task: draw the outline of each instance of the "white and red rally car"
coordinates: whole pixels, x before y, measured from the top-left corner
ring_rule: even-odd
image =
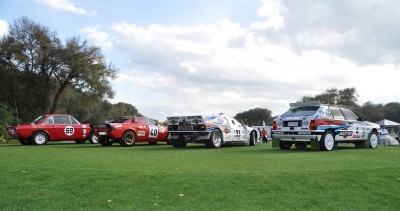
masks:
[[[258,130],[245,125],[233,118],[222,115],[202,116],[204,115],[184,116],[175,116],[167,117],[168,123],[168,127],[169,139],[174,147],[181,148],[179,147],[184,147],[189,143],[203,143],[210,148],[218,148],[224,145],[230,144],[243,145],[248,145],[252,146],[260,142],[261,138]]]
[[[282,149],[290,149],[293,144],[298,148],[306,148],[310,143],[313,150],[324,150],[329,151],[335,149],[338,143],[351,143],[356,145],[356,147],[363,147],[376,148],[378,144],[378,132],[380,125],[366,121],[350,109],[340,106],[322,104],[318,101],[311,101],[309,102],[303,102],[291,103],[289,110],[275,119],[273,123],[272,135],[273,139],[273,147],[278,147]]]

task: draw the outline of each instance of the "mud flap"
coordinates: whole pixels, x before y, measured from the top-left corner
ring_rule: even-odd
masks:
[[[368,135],[368,139],[366,140],[362,143],[362,142],[355,144],[355,147],[358,149],[369,149],[370,143],[370,138],[372,134],[372,133],[371,131]]]
[[[318,142],[317,138],[314,138],[310,140],[311,146],[311,150],[315,151],[319,151],[320,149],[319,140]]]
[[[274,137],[270,138],[272,139],[272,148],[279,148],[279,140]]]

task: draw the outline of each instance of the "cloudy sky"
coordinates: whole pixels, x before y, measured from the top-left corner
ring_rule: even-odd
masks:
[[[315,95],[334,87],[339,89],[355,87],[359,95],[359,105],[369,101],[377,103],[400,102],[400,0],[301,0],[200,0],[196,1],[178,0],[29,0],[0,0],[0,36],[7,33],[9,24],[23,16],[57,31],[62,40],[74,36],[80,36],[101,47],[108,61],[113,62],[118,70],[118,79],[111,81],[117,96],[110,102],[125,102],[136,106],[141,114],[163,121],[168,115],[212,114],[223,113],[231,115],[257,107],[270,109],[275,116],[287,110],[289,103],[299,100],[303,95]]]

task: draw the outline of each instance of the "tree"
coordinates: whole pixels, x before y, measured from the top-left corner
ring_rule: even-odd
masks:
[[[367,117],[368,121],[375,122],[382,120],[384,117],[385,113],[383,104],[375,104],[369,101],[365,103],[357,109],[356,110],[357,113],[362,117]]]
[[[54,97],[51,112],[52,113],[57,112],[57,105],[61,95],[65,89],[67,85],[71,85],[86,94],[98,97],[100,99],[105,97],[112,98],[114,94],[109,83],[108,78],[115,78],[116,74],[116,71],[112,64],[106,64],[99,48],[94,46],[90,46],[86,40],[81,42],[79,38],[75,37],[68,40],[63,55],[63,62],[61,67],[53,73],[59,84],[57,91]]]
[[[15,117],[14,118],[13,112],[9,107],[3,104],[0,104],[0,141],[6,135],[5,126],[14,125],[16,125],[18,121]]]
[[[340,90],[336,88],[327,89],[326,91],[313,97],[314,96],[304,96],[299,100],[304,101],[320,101],[321,103],[333,105],[341,105],[346,106],[351,108],[355,108],[358,106],[357,103],[359,95],[357,93],[356,89],[352,87],[353,88],[347,88]]]
[[[240,113],[236,114],[235,117],[235,118],[239,120],[243,120],[245,123],[246,124],[252,126],[257,125],[262,126],[264,121],[267,124],[272,124],[273,119],[271,115],[272,113],[271,111],[265,108],[254,108],[256,109],[251,109],[247,111]]]
[[[107,64],[102,54],[100,48],[89,45],[87,41],[75,37],[68,39],[64,45],[58,37],[56,32],[52,32],[48,28],[34,22],[25,17],[13,22],[10,28],[10,33],[0,39],[0,72],[2,76],[0,80],[0,102],[11,105],[17,104],[24,119],[32,119],[39,114],[48,113],[57,113],[59,101],[67,86],[71,86],[82,94],[91,98],[95,98],[102,100],[107,97],[112,98],[114,93],[107,79],[116,77],[116,71],[112,64]]]

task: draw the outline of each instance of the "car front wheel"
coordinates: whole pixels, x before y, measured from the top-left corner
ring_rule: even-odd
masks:
[[[38,131],[40,132],[36,132],[32,137],[32,142],[36,145],[43,145],[47,143],[49,139],[46,133],[44,132]]]
[[[320,141],[320,149],[325,151],[329,151],[333,150],[336,146],[337,142],[336,144],[335,139],[333,133],[329,131],[326,131],[322,137]]]
[[[373,149],[377,148],[378,144],[378,137],[376,132],[372,132],[372,133],[369,138],[369,148],[373,148]]]
[[[254,146],[257,142],[257,136],[255,131],[252,131],[250,134],[250,141],[249,145],[252,146]]]

